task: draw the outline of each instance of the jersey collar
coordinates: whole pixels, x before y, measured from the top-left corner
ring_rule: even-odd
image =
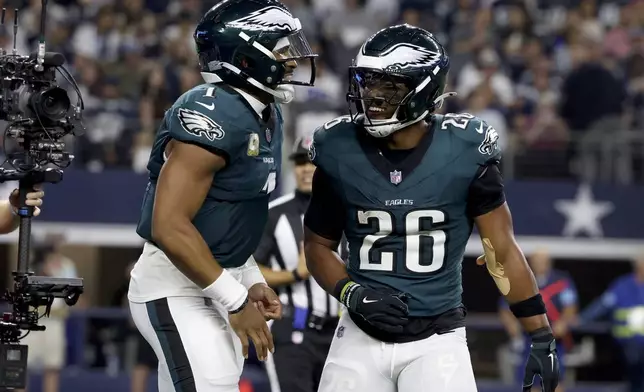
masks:
[[[230,86],[231,87],[242,96],[258,115],[261,119],[263,110],[268,106],[264,104],[256,98],[240,89]],[[202,72],[201,74],[205,82],[215,84],[222,83],[222,80],[216,74],[207,72]]]
[[[264,104],[259,100],[253,96],[242,90],[231,86],[234,90],[240,94],[256,112],[260,118],[262,117],[262,113],[267,106],[267,105]]]

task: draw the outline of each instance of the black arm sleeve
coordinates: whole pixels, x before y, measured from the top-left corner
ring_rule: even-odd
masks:
[[[469,217],[474,218],[485,214],[495,209],[503,204],[506,200],[503,188],[503,179],[497,163],[491,163],[480,168],[475,179],[470,186],[469,190],[468,199],[467,212]]]
[[[312,193],[310,202],[304,218],[304,225],[310,230],[316,234],[327,239],[335,241],[340,241],[342,237],[345,225],[345,214],[343,206],[343,200],[334,189],[330,177],[319,168],[314,173],[312,184]]]
[[[253,255],[253,256],[258,264],[270,267],[270,257],[274,250],[275,241],[274,232],[275,223],[274,220],[273,215],[269,210],[269,218],[265,228],[259,244]]]

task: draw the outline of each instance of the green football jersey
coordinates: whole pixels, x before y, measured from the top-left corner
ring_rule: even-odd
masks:
[[[182,95],[166,113],[156,137],[148,164],[149,182],[144,198],[137,233],[146,240],[152,241],[151,224],[157,180],[165,160],[164,153],[167,143],[172,140],[198,145],[225,158],[228,164],[214,176],[212,185],[202,206],[194,218],[193,223],[209,246],[216,260],[225,268],[242,266],[258,245],[267,220],[269,194],[275,189],[281,166],[282,125],[283,121],[279,106],[272,104],[272,114],[268,122],[264,122],[240,94],[227,86],[216,84],[204,84],[194,88]]]
[[[352,280],[369,287],[393,290],[407,294],[410,317],[430,317],[461,306],[462,289],[461,266],[466,245],[473,229],[473,216],[467,212],[470,186],[488,163],[499,160],[501,152],[497,143],[498,135],[495,129],[477,117],[464,113],[433,116],[427,133],[416,148],[396,165],[384,157],[373,138],[346,116],[331,121],[316,131],[310,153],[315,164],[328,175],[336,194],[340,195],[345,213],[344,233],[349,244],[348,274]]]

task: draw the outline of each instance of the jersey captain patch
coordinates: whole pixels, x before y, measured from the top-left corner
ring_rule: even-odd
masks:
[[[183,129],[190,134],[199,137],[205,137],[210,141],[221,140],[225,135],[223,128],[209,117],[197,111],[184,108],[178,108],[178,118]]]

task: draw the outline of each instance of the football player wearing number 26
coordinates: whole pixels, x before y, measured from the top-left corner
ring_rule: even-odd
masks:
[[[498,166],[501,154],[496,131],[484,121],[466,113],[439,115],[433,113],[451,93],[443,93],[450,64],[444,49],[431,33],[406,24],[383,29],[371,37],[361,48],[350,70],[350,88],[347,98],[358,112],[332,121],[316,130],[310,153],[317,170],[314,176],[312,196],[305,218],[305,248],[308,268],[317,281],[349,309],[342,316],[324,368],[319,392],[352,391],[387,392],[401,391],[472,392],[477,391],[466,340],[464,308],[462,304],[461,265],[466,245],[475,223],[484,245],[486,264],[499,289],[511,305],[511,310],[532,338],[532,347],[526,366],[524,389],[530,387],[535,376],[541,376],[545,392],[554,392],[558,382],[558,362],[555,343],[535,280],[514,238],[511,217],[504,195],[502,178]],[[349,242],[350,256],[346,266],[335,253],[343,232]]]
[[[250,340],[254,345],[259,359],[264,360],[273,348],[273,338],[265,320],[281,317],[281,305],[277,296],[267,285],[252,255],[258,245],[267,220],[269,195],[275,188],[280,169],[283,120],[280,105],[293,100],[294,84],[310,86],[314,81],[314,56],[298,21],[278,0],[223,0],[210,9],[198,24],[194,36],[205,83],[183,94],[166,113],[155,140],[148,165],[149,178],[137,231],[146,241],[141,256],[132,270],[128,296],[134,322],[159,359],[158,382],[160,392],[236,392]],[[297,81],[292,78],[298,61],[311,61],[313,70],[310,80]]]

